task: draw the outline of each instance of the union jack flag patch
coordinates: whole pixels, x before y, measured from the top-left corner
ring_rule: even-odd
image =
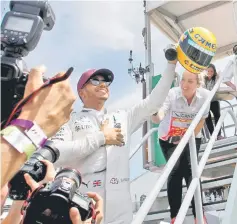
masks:
[[[94,180],[93,183],[93,187],[96,187],[101,186],[101,180]]]

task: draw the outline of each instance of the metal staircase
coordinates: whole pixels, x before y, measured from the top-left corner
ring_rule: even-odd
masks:
[[[237,160],[237,134],[235,131],[235,135],[221,140],[215,141],[213,145],[201,176],[202,192],[204,210],[206,213],[209,212],[215,211],[219,213],[218,217],[213,217],[217,219],[212,223],[220,223],[219,219],[223,216],[225,210],[230,188],[231,184],[233,180],[233,176]],[[166,182],[164,186],[157,197],[144,220],[144,223],[154,224],[161,223],[169,223],[170,219],[170,214],[168,200],[167,195]],[[142,141],[131,154],[131,158],[135,153],[142,145],[152,132],[157,131],[157,128],[154,128],[144,137]],[[183,223],[191,224],[195,222],[192,215],[190,207]],[[200,161],[209,143],[205,143],[201,145],[201,147],[198,156],[198,161]],[[184,183],[183,188],[183,196],[185,196],[187,189]],[[137,202],[136,207],[141,207]],[[138,208],[134,210],[137,212]]]
[[[210,158],[216,157],[229,154],[235,153],[237,151],[235,150],[237,147],[237,136],[233,136],[220,140],[216,141],[213,146],[212,150],[209,157]],[[207,145],[207,143],[201,145],[199,153],[199,157],[203,156],[204,151]]]
[[[201,118],[206,108],[215,94],[222,80],[222,75],[197,115],[171,157],[167,163],[152,189],[143,202],[140,208],[137,212],[131,224],[150,223],[148,224],[169,223],[170,219],[170,211],[167,197],[166,182],[171,171],[182,152],[185,146],[189,141],[193,179],[188,190],[187,190],[186,186],[183,186],[183,202],[178,215],[176,218],[175,224],[180,224],[184,223],[191,224],[195,222],[189,206],[194,195],[198,224],[203,224],[203,210],[208,217],[207,213],[214,211],[222,214],[211,218],[216,218],[215,222],[210,222],[210,224],[222,223],[219,220],[226,220],[226,216],[227,212],[231,217],[234,214],[233,209],[237,207],[237,185],[233,188],[232,182],[237,182],[237,174],[234,176],[237,159],[237,119],[233,110],[224,110],[212,135],[207,143],[202,144],[198,157],[196,155],[196,149],[194,135],[194,130]],[[232,137],[216,141],[217,135],[223,124],[225,118],[228,113],[231,115],[235,128],[235,130]],[[143,139],[142,142],[131,154],[132,157],[135,152],[149,137],[156,129],[151,129]],[[229,204],[229,211],[225,211],[226,206],[230,203],[232,195],[236,200],[236,201],[232,201],[232,208]],[[202,186],[202,192],[200,189],[199,180],[201,180]],[[227,222],[223,222],[223,224],[230,224]],[[228,194],[232,191],[231,195]]]
[[[220,212],[225,210],[226,204],[228,197],[230,187],[233,180],[233,175],[235,167],[237,160],[237,151],[234,150],[235,147],[237,150],[237,136],[229,138],[233,141],[230,148],[235,152],[231,153],[229,150],[225,150],[218,152],[223,154],[216,157],[212,157],[206,164],[201,178],[202,192],[204,210],[205,212],[216,211]],[[143,223],[156,224],[162,221],[166,221],[169,223],[170,219],[170,215],[166,185],[160,192],[158,196],[152,206]],[[218,140],[212,150],[214,150],[220,146],[221,144],[223,149],[226,147],[230,146],[228,139],[224,139],[219,142]],[[184,223],[190,224],[194,223],[192,213],[189,207]],[[183,185],[183,197],[187,191],[186,185]],[[204,155],[202,149],[198,156]],[[212,154],[215,154],[215,151],[212,151]],[[205,144],[202,148],[206,146]]]
[[[213,211],[224,212],[229,193],[229,191],[233,178],[234,171],[237,160],[237,136],[233,136],[225,139],[219,140],[215,142],[212,149],[208,160],[206,164],[201,178],[202,192],[204,211],[207,212]],[[154,202],[147,215],[145,219],[144,218],[144,223],[154,224],[161,223],[161,221],[165,221],[169,223],[170,219],[170,213],[167,195],[166,182],[163,188]],[[194,223],[192,213],[189,207],[184,223],[190,224]],[[199,158],[201,158],[207,145],[207,143],[201,146],[199,154]],[[183,196],[186,194],[187,190],[185,183],[183,186]]]

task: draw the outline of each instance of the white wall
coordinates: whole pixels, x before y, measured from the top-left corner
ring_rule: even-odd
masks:
[[[147,195],[151,190],[153,188],[156,181],[160,175],[160,173],[155,173],[148,171],[147,172],[143,174],[139,177],[135,179],[131,182],[130,188],[132,200],[133,202],[138,201],[140,200],[140,196],[144,194]]]

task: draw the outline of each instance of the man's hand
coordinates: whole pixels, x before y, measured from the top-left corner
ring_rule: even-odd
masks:
[[[177,59],[173,61],[168,61],[168,63],[173,64],[177,64],[178,59],[177,61]]]
[[[164,53],[166,53],[166,51],[171,49],[176,50],[177,46],[177,44],[168,44],[168,46],[164,49]],[[168,63],[172,64],[176,64],[177,63],[177,59],[176,59],[172,61],[168,61],[167,59]]]
[[[107,120],[106,120],[101,127],[101,130],[104,134],[106,142],[105,144],[108,145],[112,145],[123,146],[124,144],[124,138],[122,134],[121,133],[121,129],[119,128],[110,128],[108,123],[110,122]]]
[[[68,80],[60,82],[41,90],[36,96],[23,107],[19,119],[24,119],[34,121],[40,126],[45,133],[47,137],[51,137],[58,131],[60,127],[68,121],[70,117],[70,113],[72,112],[72,106],[76,98],[70,85]],[[25,97],[40,87],[43,83],[43,75],[45,71],[45,67],[41,66],[36,68],[31,69],[26,86],[24,96]],[[58,76],[64,75],[63,73],[59,73]]]

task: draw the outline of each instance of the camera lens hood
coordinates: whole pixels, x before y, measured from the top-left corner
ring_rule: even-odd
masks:
[[[56,175],[55,179],[61,178],[64,177],[74,180],[77,185],[77,188],[80,187],[80,186],[82,182],[82,178],[80,172],[78,170],[69,168],[63,168],[63,169],[59,171]]]

